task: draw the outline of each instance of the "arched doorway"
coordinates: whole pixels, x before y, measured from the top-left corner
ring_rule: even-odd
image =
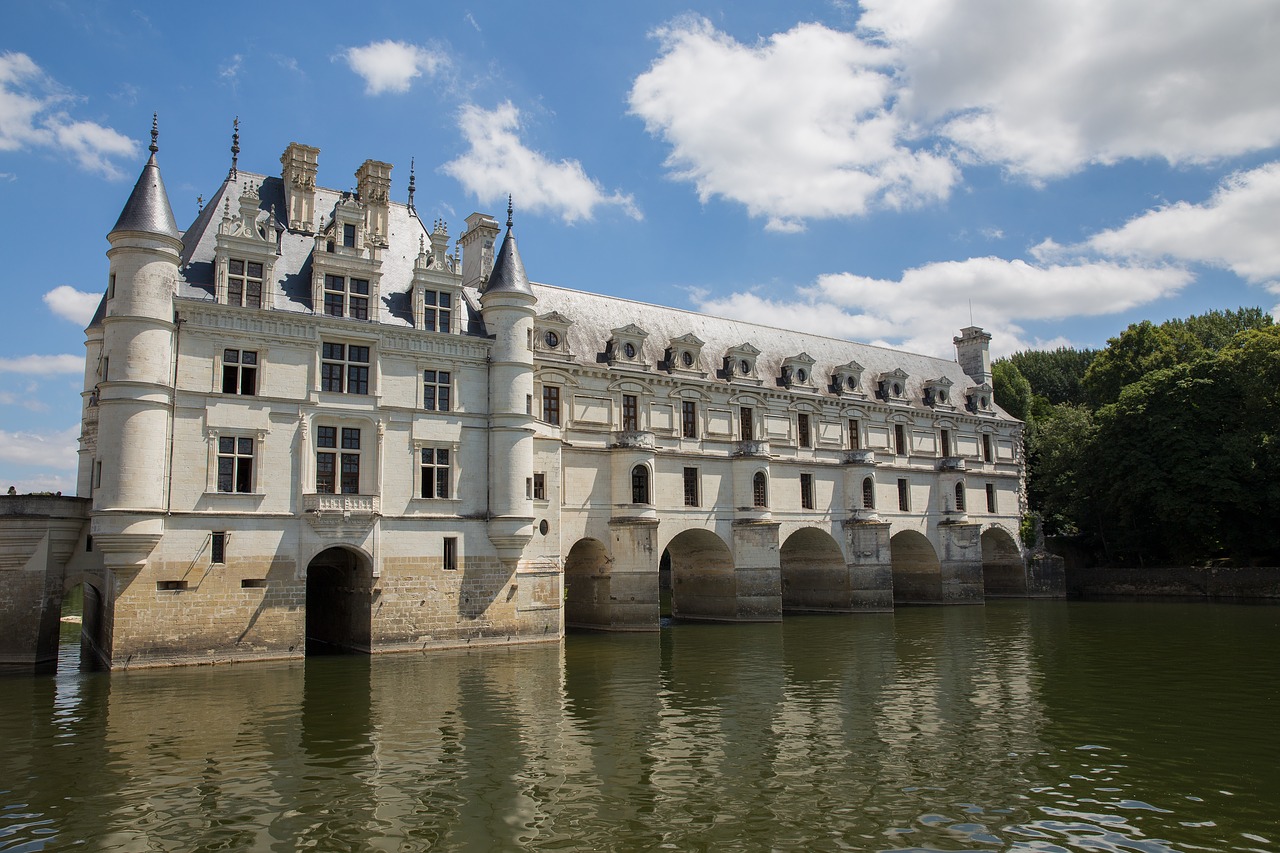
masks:
[[[564,572],[565,594],[565,623],[567,627],[607,627],[611,621],[609,593],[610,585],[608,570],[611,558],[603,543],[595,539],[585,538],[575,543],[566,558]]]
[[[791,534],[781,548],[780,557],[782,588],[782,606],[784,612],[847,611],[849,607],[849,574],[844,556],[839,545],[827,531],[816,528],[803,528]]]
[[[930,541],[921,533],[914,531],[901,531],[893,536],[890,541],[894,604],[940,603],[942,599],[942,582],[940,561]]]
[[[1009,533],[998,527],[990,527],[981,534],[982,559],[984,594],[988,597],[1025,597],[1027,593],[1026,571],[1025,564],[1016,542]]]
[[[729,548],[716,534],[706,530],[695,529],[682,532],[672,539],[663,553],[661,563],[669,563],[671,570],[672,594],[672,616],[677,619],[732,620],[737,616],[737,590],[733,558]]]
[[[107,670],[107,659],[103,643],[103,632],[105,624],[105,600],[98,586],[86,580],[82,583],[83,595],[81,608],[80,645],[80,668],[85,671]]]
[[[306,583],[306,652],[307,656],[334,654],[368,654],[371,650],[371,608],[372,574],[368,559],[355,551],[340,547],[330,547],[314,557],[308,565]]]

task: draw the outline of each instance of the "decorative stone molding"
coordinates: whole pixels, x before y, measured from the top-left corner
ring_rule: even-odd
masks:
[[[655,435],[649,431],[640,430],[638,431],[614,431],[611,438],[610,449],[631,449],[656,450]]]
[[[966,470],[966,460],[962,457],[949,456],[938,459],[937,468],[940,471],[951,471],[962,472]]]
[[[923,387],[923,402],[928,406],[935,408],[955,409],[955,402],[952,395],[952,387],[954,383],[948,378],[944,376],[939,378],[926,381]]]
[[[865,398],[867,395],[861,386],[862,376],[865,368],[857,362],[852,360],[833,369],[830,388],[831,392],[841,396],[848,397]]]
[[[859,449],[855,450],[844,450],[842,456],[842,464],[851,465],[865,465],[872,466],[876,465],[875,451],[867,449]]]
[[[358,536],[367,532],[380,515],[380,498],[376,495],[327,494],[315,493],[303,495],[303,508],[308,520],[320,535],[332,538]]]
[[[606,346],[606,360],[612,367],[624,366],[648,370],[648,365],[645,361],[643,351],[644,343],[648,336],[647,332],[633,323],[611,330],[611,337]]]
[[[748,342],[727,349],[724,357],[723,376],[732,382],[762,385],[757,373],[757,359],[761,351]]]
[[[907,403],[906,392],[909,375],[900,368],[896,368],[891,371],[881,373],[878,377],[877,397],[887,402]]]
[[[813,366],[816,361],[804,351],[783,361],[779,378],[779,385],[793,391],[816,390],[813,375]]]
[[[690,333],[671,339],[664,355],[667,370],[671,373],[688,376],[705,377],[706,373],[703,368],[701,352],[705,342],[692,333]]]
[[[770,458],[770,448],[768,440],[741,440],[736,443],[732,456],[737,457],[753,457]]]

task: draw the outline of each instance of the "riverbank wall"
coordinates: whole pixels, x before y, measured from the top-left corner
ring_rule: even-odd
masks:
[[[1214,599],[1251,599],[1280,601],[1280,567],[1173,567],[1127,568],[1089,567],[1072,566],[1069,561],[1065,572],[1068,597],[1172,597]]]

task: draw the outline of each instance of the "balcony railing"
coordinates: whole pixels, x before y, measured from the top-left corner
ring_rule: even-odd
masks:
[[[842,460],[843,464],[852,464],[875,465],[875,451],[864,449],[844,450]]]
[[[764,440],[740,440],[736,445],[733,455],[736,457],[770,457],[770,449],[768,441]]]
[[[380,514],[380,497],[376,495],[338,494],[317,493],[304,495],[304,512],[324,514],[337,514],[345,517],[356,516],[371,516]]]
[[[939,471],[966,471],[966,461],[963,457],[947,456],[939,459],[937,465]]]

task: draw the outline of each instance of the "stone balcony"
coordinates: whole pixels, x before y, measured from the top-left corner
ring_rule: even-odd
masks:
[[[870,523],[880,523],[881,519],[877,511],[873,508],[851,508],[849,517],[845,523],[847,524]]]
[[[963,457],[949,456],[938,459],[937,464],[938,471],[955,471],[962,472],[966,470],[966,461]]]
[[[874,466],[876,463],[874,451],[865,449],[843,450],[842,464],[850,465],[857,464]]]
[[[764,440],[742,440],[737,442],[732,455],[736,457],[755,457],[770,458],[770,449],[768,441]]]
[[[622,431],[614,431],[611,436],[610,448],[618,448],[648,450],[653,451],[656,446],[654,434],[650,431],[638,430],[624,430]]]
[[[303,511],[310,522],[322,535],[335,536],[347,536],[367,531],[380,514],[380,497],[375,495],[315,493],[303,495]]]

